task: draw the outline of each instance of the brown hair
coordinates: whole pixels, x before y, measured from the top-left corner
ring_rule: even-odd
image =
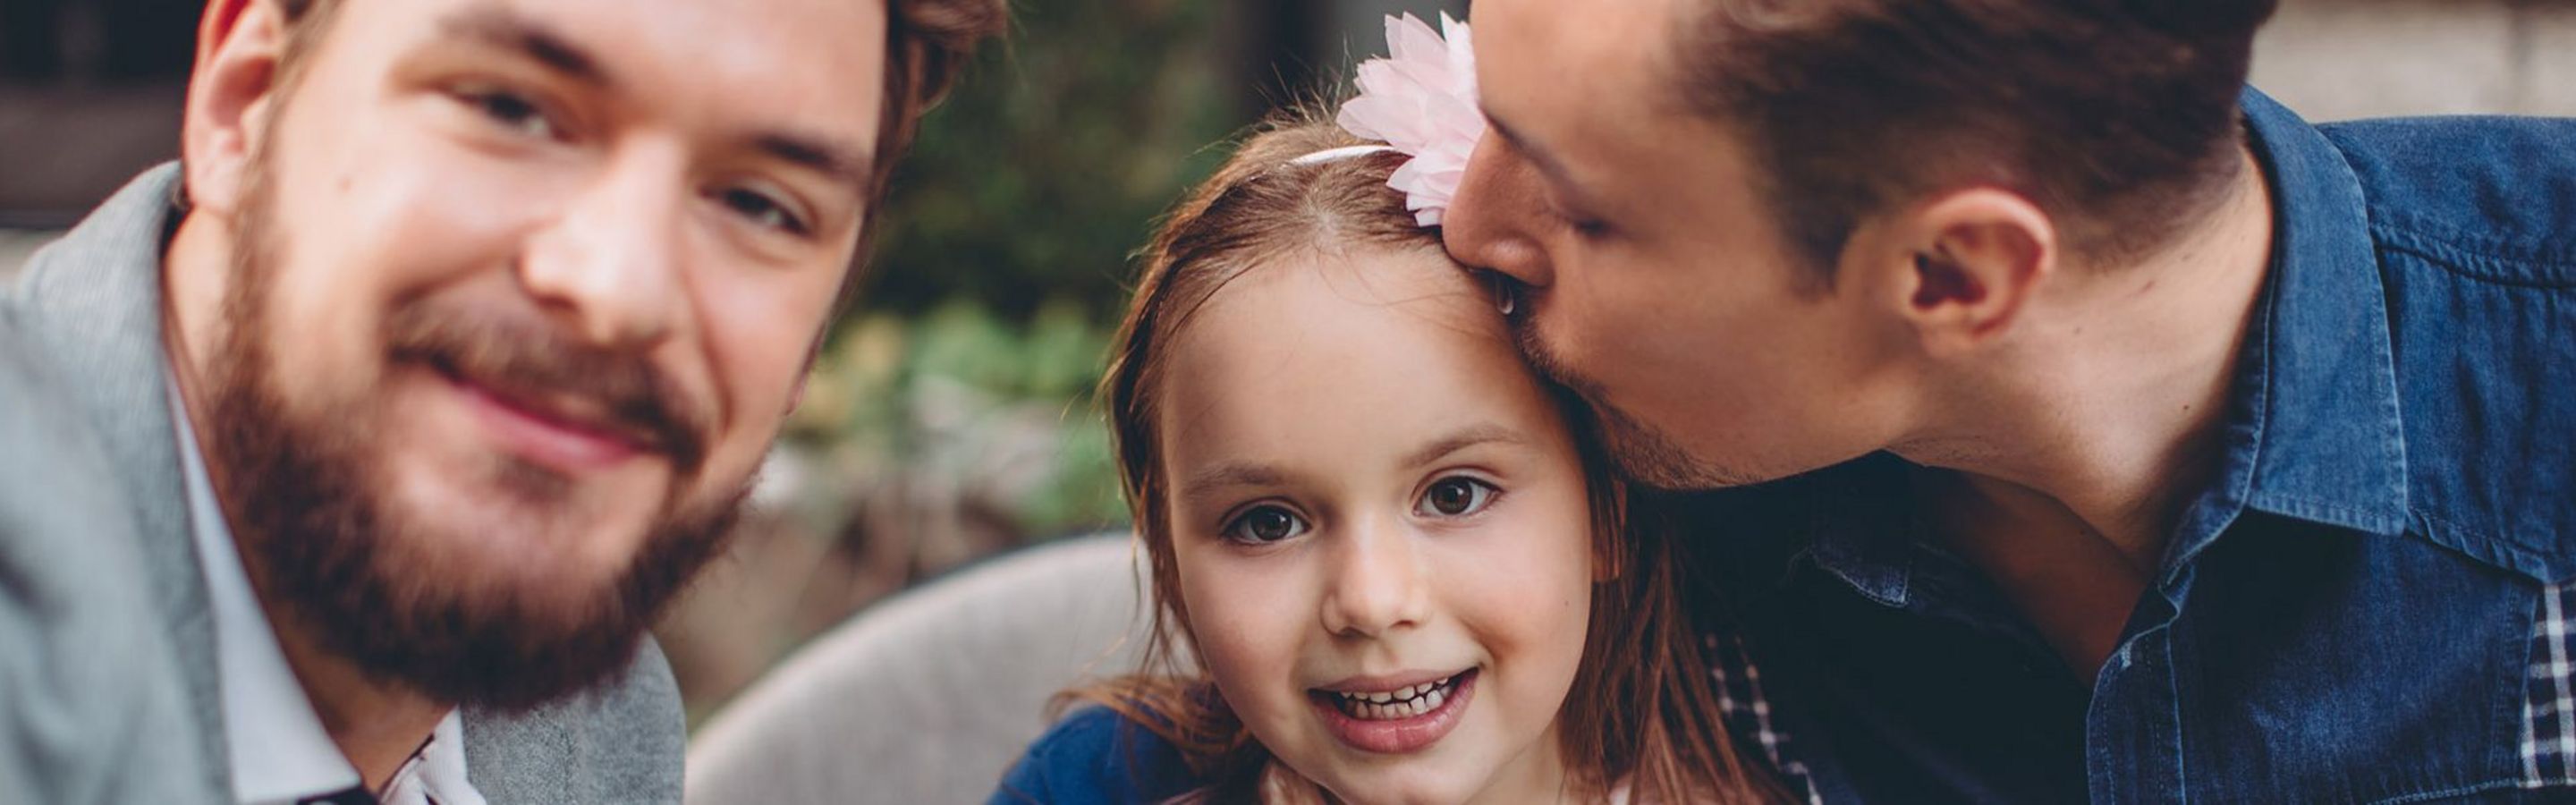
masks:
[[[1419,228],[1386,178],[1404,159],[1390,151],[1295,165],[1293,159],[1327,149],[1364,144],[1313,109],[1279,116],[1255,129],[1221,168],[1172,210],[1143,254],[1142,274],[1116,339],[1100,395],[1113,428],[1122,481],[1148,562],[1153,607],[1141,673],[1061,694],[1056,710],[1080,700],[1105,705],[1175,745],[1195,772],[1214,783],[1198,797],[1215,801],[1249,801],[1282,782],[1282,774],[1198,668],[1181,660],[1189,620],[1173,553],[1168,494],[1154,426],[1168,346],[1210,296],[1251,270],[1302,252],[1360,246],[1405,250],[1439,250],[1436,231]],[[1592,504],[1594,553],[1613,571],[1611,580],[1595,584],[1583,660],[1560,716],[1558,737],[1577,783],[1600,791],[1629,779],[1640,802],[1759,801],[1772,796],[1768,781],[1738,756],[1719,718],[1712,677],[1681,589],[1684,567],[1669,528],[1636,515],[1576,397],[1550,386],[1579,444]]]
[[[1844,243],[1859,221],[1920,196],[1970,184],[1990,184],[2022,193],[2058,220],[2074,253],[2113,263],[2151,254],[2212,209],[2238,174],[2239,112],[2254,31],[2273,13],[2275,0],[1700,0],[1679,41],[1683,101],[1747,136],[1787,235],[1830,278]]]
[[[1007,0],[888,0],[888,24],[882,106],[869,193],[854,260],[864,261],[869,253],[896,163],[918,133],[920,119],[950,91],[979,42],[1005,33],[1008,26]],[[306,58],[319,43],[344,0],[275,0],[288,27],[277,78],[278,87],[292,89]],[[854,265],[842,287],[843,304],[856,287],[860,273]]]

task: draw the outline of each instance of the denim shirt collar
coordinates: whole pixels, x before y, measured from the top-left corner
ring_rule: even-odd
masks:
[[[2159,585],[2170,587],[2193,558],[2216,541],[2247,509],[2377,534],[2400,534],[2407,523],[2407,469],[2386,303],[2361,186],[2341,154],[2316,128],[2250,86],[2240,100],[2253,152],[2266,174],[2275,218],[2271,263],[2242,346],[2222,438],[2221,466],[2210,487],[2186,505],[2167,551]],[[1819,486],[1804,507],[1817,517],[1807,552],[1815,564],[1866,597],[1892,607],[1914,608],[1935,603],[1913,601],[1929,581],[1916,575],[1936,553],[1917,518],[1897,510],[1910,508],[1911,493],[1897,461],[1882,455],[1859,462],[1879,465]]]
[[[2248,88],[2241,103],[2254,151],[2269,181],[2275,218],[2271,266],[2240,353],[2217,484],[2184,509],[2163,569],[2168,580],[2219,537],[2242,508],[2379,535],[2401,534],[2407,523],[2408,472],[2386,297],[2361,184],[2340,151],[2318,130],[2267,96]]]

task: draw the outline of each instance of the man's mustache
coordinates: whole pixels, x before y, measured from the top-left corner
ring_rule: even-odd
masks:
[[[604,421],[589,422],[634,440],[640,448],[665,455],[677,475],[692,475],[704,459],[710,418],[642,354],[602,348],[566,337],[555,325],[528,317],[459,309],[416,301],[391,310],[384,327],[389,353],[394,360],[419,362],[491,390],[515,403],[566,397],[590,401]]]

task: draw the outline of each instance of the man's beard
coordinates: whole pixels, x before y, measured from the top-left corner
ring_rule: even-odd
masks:
[[[304,410],[288,405],[270,339],[287,336],[269,316],[269,297],[281,250],[270,224],[273,195],[254,181],[253,200],[236,229],[233,273],[225,304],[226,324],[206,373],[209,460],[237,543],[262,594],[324,652],[352,663],[371,680],[411,690],[437,701],[519,712],[601,684],[629,665],[649,625],[699,568],[721,553],[749,482],[719,499],[685,506],[678,492],[704,461],[704,419],[685,409],[656,372],[635,356],[608,353],[571,342],[541,327],[511,327],[440,314],[432,304],[408,297],[384,317],[385,360],[433,365],[531,389],[572,390],[601,400],[619,421],[647,435],[670,464],[669,495],[629,565],[596,589],[573,592],[476,586],[474,563],[423,563],[424,546],[463,537],[395,501],[384,446],[371,437],[382,409],[359,397]],[[501,459],[493,476],[504,483],[494,505],[541,506],[569,498],[568,478],[515,459]]]
[[[1667,433],[1609,402],[1601,384],[1549,352],[1534,326],[1525,316],[1511,320],[1514,341],[1525,361],[1540,374],[1574,392],[1591,407],[1607,451],[1620,472],[1639,484],[1665,490],[1704,490],[1745,485],[1762,480],[1692,455]]]

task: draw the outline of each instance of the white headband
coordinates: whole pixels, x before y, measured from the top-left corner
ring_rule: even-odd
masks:
[[[1369,144],[1333,148],[1315,152],[1291,160],[1286,164],[1301,166],[1328,162],[1353,157],[1396,150],[1391,146],[1384,144]]]

